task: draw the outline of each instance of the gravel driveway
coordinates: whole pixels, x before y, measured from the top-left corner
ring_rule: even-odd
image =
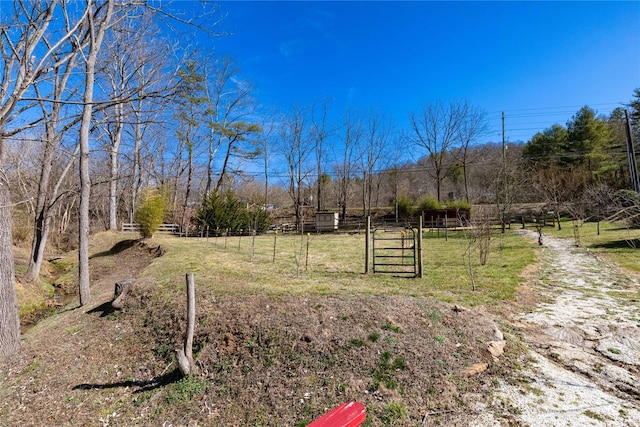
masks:
[[[640,284],[622,273],[615,267],[587,249],[575,247],[571,241],[544,236],[542,264],[534,291],[541,297],[541,302],[531,312],[519,317],[515,326],[521,333],[530,350],[531,361],[521,373],[519,385],[501,384],[495,392],[491,410],[496,416],[486,417],[476,425],[501,425],[499,419],[507,418],[511,424],[537,426],[640,426]],[[522,230],[533,239],[537,239],[537,233]]]

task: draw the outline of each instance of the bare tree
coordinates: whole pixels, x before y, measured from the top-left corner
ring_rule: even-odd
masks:
[[[316,200],[317,206],[317,210],[321,211],[325,209],[325,196],[324,191],[325,179],[323,158],[325,149],[325,141],[329,135],[329,131],[327,125],[328,101],[325,100],[320,104],[318,113],[316,115],[316,105],[314,104],[311,109],[311,138],[314,144],[314,148],[316,160],[317,180],[317,195]]]
[[[584,190],[585,177],[588,175],[588,170],[577,167],[573,169],[561,169],[552,166],[547,168],[538,169],[535,176],[534,187],[537,192],[539,197],[544,201],[546,210],[553,210],[558,226],[559,231],[562,228],[560,220],[563,211],[567,211],[572,202],[581,198],[581,195]]]
[[[90,132],[93,115],[93,106],[97,56],[107,31],[114,23],[115,0],[105,0],[102,4],[87,4],[87,18],[85,28],[86,36],[89,41],[88,50],[84,56],[84,71],[85,81],[83,99],[83,109],[79,135],[80,155],[80,195],[79,218],[79,243],[78,247],[79,267],[79,284],[80,306],[89,304],[91,298],[89,272],[89,209],[91,186],[89,167],[90,143]]]
[[[364,217],[371,215],[373,195],[374,191],[375,173],[380,164],[386,149],[389,144],[389,140],[391,133],[392,125],[390,121],[384,114],[378,111],[372,109],[364,121],[362,138],[360,140],[359,152],[360,158],[360,169],[362,176],[362,192],[363,214]]]
[[[362,135],[362,125],[358,116],[352,111],[345,113],[342,122],[342,133],[340,137],[342,144],[340,153],[336,154],[338,161],[334,168],[335,173],[338,181],[337,190],[337,204],[341,212],[340,219],[346,221],[346,213],[351,191],[350,191],[352,176],[355,170],[354,157],[355,153],[355,149],[359,146]]]
[[[462,167],[466,202],[470,203],[469,194],[468,171],[469,165],[472,160],[470,155],[473,151],[471,150],[473,142],[477,142],[478,138],[486,134],[488,129],[488,125],[486,113],[480,109],[469,104],[465,101],[460,104],[462,118],[457,130],[457,137],[459,146],[455,156],[461,163]]]
[[[82,21],[84,16],[69,25],[65,31],[58,32],[48,31],[59,4],[57,0],[27,2],[16,0],[13,4],[13,12],[5,14],[13,19],[0,25],[0,54],[3,60],[0,81],[0,315],[0,360],[4,360],[19,351],[19,321],[15,290],[14,263],[12,249],[12,240],[10,188],[5,170],[4,161],[7,149],[7,140],[33,124],[15,125],[17,117],[30,108],[27,95],[33,84],[48,73],[57,64],[61,64],[68,60],[67,55],[57,59],[52,56],[62,44],[67,43]]]
[[[441,190],[442,182],[449,172],[451,164],[446,162],[448,152],[453,148],[459,135],[460,126],[464,119],[464,112],[461,103],[444,103],[440,101],[423,106],[420,112],[411,116],[412,128],[414,135],[414,143],[419,147],[425,149],[432,168],[426,170],[435,181],[438,201],[441,201]]]
[[[63,136],[74,124],[75,120],[62,126],[61,112],[66,99],[66,88],[72,73],[75,69],[77,55],[70,53],[68,61],[56,65],[51,81],[52,91],[48,98],[40,91],[38,82],[34,82],[34,88],[44,120],[44,130],[40,168],[40,174],[36,199],[35,217],[31,253],[27,273],[27,280],[36,280],[39,276],[50,229],[51,210],[58,198],[60,186],[69,172],[75,160],[75,155],[68,158],[67,164],[59,175],[56,183],[50,188],[54,158],[60,156],[59,149]],[[73,53],[77,53],[78,44],[70,44]],[[53,56],[58,58],[66,53],[54,53]],[[47,102],[49,98],[53,102]]]
[[[304,197],[303,188],[311,172],[309,166],[310,157],[313,151],[313,145],[307,136],[304,112],[298,108],[294,108],[291,114],[283,123],[280,134],[280,150],[285,160],[287,168],[288,184],[288,189],[289,195],[293,203],[297,227],[300,228],[302,223],[302,209],[304,205]]]
[[[100,76],[104,82],[103,89],[108,95],[110,107],[104,109],[104,127],[107,138],[106,151],[109,158],[109,202],[108,207],[109,223],[108,228],[112,230],[117,229],[120,165],[121,147],[125,133],[125,127],[131,115],[136,126],[134,133],[134,176],[133,195],[134,203],[140,187],[140,172],[139,153],[144,123],[141,117],[143,103],[147,100],[165,96],[170,90],[172,79],[165,78],[161,72],[162,63],[157,58],[157,47],[159,40],[155,38],[155,46],[150,45],[148,39],[153,37],[154,27],[148,13],[135,20],[129,19],[120,21],[109,34],[102,50]]]

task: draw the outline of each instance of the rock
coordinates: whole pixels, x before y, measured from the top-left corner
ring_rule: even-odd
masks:
[[[504,349],[506,345],[506,341],[502,340],[498,341],[491,341],[488,346],[488,350],[494,358],[495,360],[499,357],[504,353]]]
[[[494,329],[494,336],[496,341],[503,341],[504,339],[503,333],[496,327]]]
[[[465,372],[465,375],[470,376],[478,375],[479,374],[487,370],[488,368],[488,364],[486,363],[477,363],[473,365]]]

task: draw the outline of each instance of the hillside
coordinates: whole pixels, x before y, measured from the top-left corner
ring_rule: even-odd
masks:
[[[58,425],[159,425],[166,422],[177,425],[304,425],[339,403],[358,399],[368,407],[368,425],[415,425],[427,420],[464,425],[488,402],[490,388],[509,371],[517,355],[512,344],[507,347],[507,356],[495,362],[486,348],[494,338],[495,323],[480,310],[463,309],[420,296],[363,294],[323,295],[243,295],[218,293],[204,286],[197,287],[197,321],[194,353],[201,371],[198,376],[180,380],[172,354],[181,341],[184,319],[183,283],[175,283],[173,289],[158,285],[144,275],[144,268],[164,252],[152,243],[130,240],[130,236],[107,233],[94,240],[91,256],[93,304],[83,309],[72,303],[24,334],[22,355],[13,365],[2,370],[0,386],[0,415],[5,425],[39,425],[42,420]],[[117,279],[140,276],[133,295],[123,311],[113,311],[109,305]]]

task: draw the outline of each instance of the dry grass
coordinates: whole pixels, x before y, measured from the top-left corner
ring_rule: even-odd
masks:
[[[146,271],[145,277],[165,287],[183,287],[185,271],[194,271],[198,284],[222,293],[255,295],[346,294],[376,294],[422,296],[430,296],[443,301],[469,305],[486,304],[513,299],[516,286],[521,282],[521,273],[527,265],[535,262],[534,247],[524,239],[511,233],[495,237],[487,265],[481,267],[477,261],[474,267],[478,289],[473,293],[462,259],[467,243],[462,232],[452,232],[446,241],[443,235],[438,239],[435,234],[425,233],[424,246],[424,275],[422,279],[394,277],[388,274],[363,275],[365,235],[274,235],[251,236],[204,239],[158,235],[152,240],[167,249],[166,255],[155,260],[153,265]],[[276,247],[274,263],[274,241]],[[307,242],[309,249],[307,259]]]

